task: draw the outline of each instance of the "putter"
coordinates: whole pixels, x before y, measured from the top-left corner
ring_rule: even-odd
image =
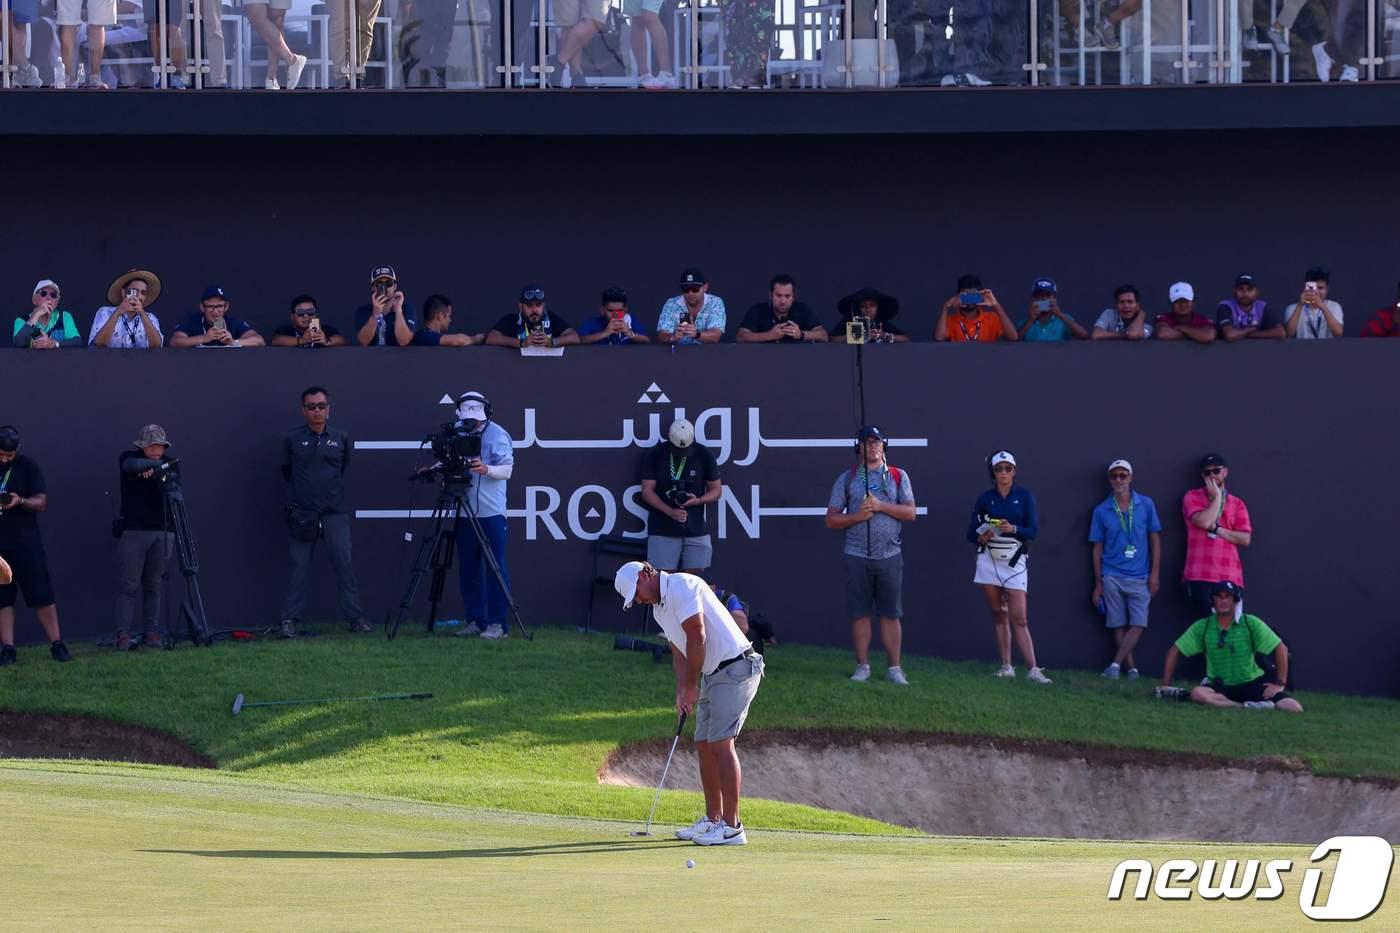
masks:
[[[237,716],[243,709],[257,707],[332,703],[339,702],[406,700],[421,700],[433,698],[433,693],[405,693],[355,697],[341,697],[251,702],[245,702],[244,694],[240,693],[236,696],[232,706],[232,715]]]
[[[654,800],[646,822],[645,830],[634,832],[630,835],[641,837],[651,836],[650,828],[664,783],[682,731],[688,714],[683,711],[680,715],[672,746],[664,767]]]

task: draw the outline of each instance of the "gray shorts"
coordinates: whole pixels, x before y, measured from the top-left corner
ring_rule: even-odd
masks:
[[[1143,628],[1147,627],[1150,596],[1147,579],[1143,578],[1124,577],[1115,575],[1105,575],[1103,579],[1103,596],[1106,612],[1106,627],[1110,629],[1120,628],[1126,625]]]
[[[848,615],[853,620],[876,614],[883,618],[902,619],[902,579],[903,567],[902,554],[879,560],[843,554]]]
[[[670,572],[682,570],[704,570],[712,564],[713,550],[710,536],[686,537],[667,537],[654,535],[647,538],[647,560],[656,569]]]
[[[712,674],[702,676],[698,700],[695,707],[695,741],[713,742],[737,736],[742,728],[764,672],[763,656],[755,653],[752,658],[737,661]]]

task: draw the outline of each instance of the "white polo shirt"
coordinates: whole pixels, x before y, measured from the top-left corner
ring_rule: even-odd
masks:
[[[666,637],[683,654],[687,654],[687,634],[681,626],[686,620],[698,614],[702,616],[705,635],[705,656],[702,668],[704,674],[712,674],[720,663],[743,653],[750,645],[728,611],[703,580],[691,574],[661,572],[660,600],[653,608],[653,615]]]

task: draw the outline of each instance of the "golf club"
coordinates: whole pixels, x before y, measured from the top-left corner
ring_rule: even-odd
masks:
[[[244,708],[292,705],[319,704],[341,702],[372,701],[403,700],[421,700],[433,698],[433,693],[404,693],[355,697],[341,697],[250,702],[245,702],[244,694],[240,693],[236,696],[232,706],[232,714],[237,717]]]
[[[645,830],[630,834],[634,836],[651,836],[650,828],[664,783],[682,731],[688,714],[682,710],[680,715],[673,743],[665,764],[652,806],[647,818]]]

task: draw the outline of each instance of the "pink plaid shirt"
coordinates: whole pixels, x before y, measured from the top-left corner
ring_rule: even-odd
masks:
[[[1192,516],[1210,507],[1210,498],[1204,489],[1198,487],[1187,492],[1182,501],[1182,511],[1187,527],[1186,559],[1182,579],[1188,581],[1218,582],[1229,581],[1243,587],[1244,583],[1242,567],[1238,547],[1220,537],[1213,537],[1191,523]],[[1253,533],[1245,502],[1229,493],[1219,523],[1221,527],[1238,532]]]

